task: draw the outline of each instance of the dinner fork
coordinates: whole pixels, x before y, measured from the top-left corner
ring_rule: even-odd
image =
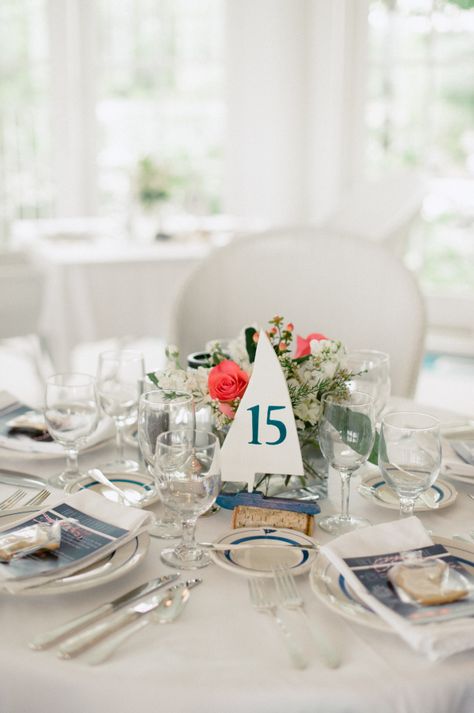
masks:
[[[24,503],[25,506],[31,506],[31,507],[39,505],[45,501],[50,495],[50,491],[47,489],[42,489],[34,496],[29,500]]]
[[[26,491],[25,491],[19,487],[16,491],[2,501],[0,501],[0,510],[6,510],[12,507],[22,499],[26,495]]]
[[[299,612],[305,620],[308,626],[313,639],[317,646],[321,660],[330,668],[337,668],[340,664],[340,657],[335,648],[331,646],[305,611],[303,599],[298,591],[293,575],[282,567],[279,567],[273,570],[278,599],[280,605],[290,610],[295,610]]]
[[[263,583],[258,577],[251,577],[248,582],[250,597],[252,605],[257,611],[270,614],[276,624],[281,635],[282,640],[285,645],[288,654],[294,667],[301,670],[307,667],[308,663],[306,658],[300,650],[295,641],[293,636],[279,615],[276,602],[272,597],[268,590],[268,582]]]

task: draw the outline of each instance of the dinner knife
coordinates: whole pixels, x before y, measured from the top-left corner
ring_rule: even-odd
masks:
[[[185,588],[190,589],[201,583],[202,579],[196,578],[183,583],[179,583],[169,588],[162,593],[153,595],[150,599],[142,601],[130,607],[105,621],[96,623],[85,630],[69,638],[59,647],[58,654],[58,658],[70,659],[76,656],[111,634],[136,621],[145,615],[149,614],[158,607],[163,599],[175,593],[176,590]]]
[[[288,551],[292,549],[315,551],[319,551],[320,547],[319,543],[306,544],[292,543],[284,544],[277,541],[273,542],[270,540],[266,542],[261,540],[257,541],[254,541],[238,543],[224,543],[202,542],[197,543],[197,546],[207,549],[219,552],[254,549],[271,549],[273,550],[278,549]]]
[[[95,622],[105,616],[112,613],[133,602],[176,580],[181,575],[178,573],[173,573],[149,581],[129,591],[110,602],[104,604],[80,616],[73,619],[68,622],[34,638],[28,645],[34,650],[42,650],[65,638],[79,629]]]

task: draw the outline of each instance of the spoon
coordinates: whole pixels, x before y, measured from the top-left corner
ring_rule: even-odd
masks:
[[[87,657],[87,663],[90,665],[97,665],[107,660],[121,644],[134,634],[151,623],[165,624],[170,623],[176,619],[184,608],[190,596],[189,587],[185,586],[177,589],[162,600],[152,615],[140,618],[131,625],[115,634],[108,637],[106,641],[102,642],[96,646]]]
[[[118,494],[122,503],[128,506],[137,506],[143,498],[137,493],[127,493],[122,490],[107,478],[101,470],[97,468],[89,469],[89,475]]]

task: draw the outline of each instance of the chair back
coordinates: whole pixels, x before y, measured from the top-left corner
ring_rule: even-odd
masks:
[[[320,332],[343,341],[348,349],[369,348],[384,351],[390,355],[392,367],[392,393],[402,396],[411,396],[414,392],[423,350],[425,326],[424,304],[414,277],[398,258],[375,243],[345,236],[330,235],[312,228],[293,228],[245,236],[214,252],[197,267],[184,284],[174,308],[170,341],[179,347],[183,363],[188,353],[203,350],[206,342],[212,339],[234,338],[243,327],[254,324],[264,327],[270,318],[277,314],[294,323],[297,332],[304,336],[312,332]]]
[[[0,339],[4,339],[27,336],[38,333],[43,293],[43,274],[33,266],[25,262],[7,262],[0,261]]]

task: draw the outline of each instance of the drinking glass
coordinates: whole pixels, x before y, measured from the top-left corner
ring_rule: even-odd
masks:
[[[113,462],[100,466],[101,470],[108,472],[131,472],[139,470],[139,465],[136,461],[124,458],[124,430],[127,424],[136,415],[142,380],[144,376],[144,359],[142,353],[132,350],[105,351],[99,355],[97,377],[97,386],[101,405],[104,412],[114,420],[116,429],[116,438],[117,460]]]
[[[400,502],[400,517],[413,515],[416,498],[423,492],[429,489],[438,477],[441,465],[441,446],[440,425],[437,419],[426,414],[410,412],[388,413],[382,420],[378,460],[380,469],[387,483],[398,495]]]
[[[349,352],[346,358],[347,368],[355,374],[348,384],[350,390],[368,393],[374,398],[375,406],[375,419],[377,424],[380,423],[382,413],[387,403],[390,393],[391,388],[390,371],[390,359],[387,353],[379,351],[365,349],[367,350],[356,350]]]
[[[326,394],[322,400],[322,414],[319,427],[319,440],[322,452],[331,467],[339,471],[341,479],[341,514],[324,517],[318,523],[323,530],[335,534],[347,532],[370,524],[368,520],[351,515],[349,511],[350,481],[353,472],[366,461],[372,449],[375,435],[374,420],[374,400],[368,393],[352,392],[345,399]]]
[[[220,486],[220,458],[219,441],[213,433],[197,430],[179,430],[162,433],[157,440],[155,459],[155,476],[163,503],[180,516],[183,528],[182,541],[175,547],[162,550],[161,559],[166,564],[179,569],[197,569],[208,565],[211,560],[209,553],[198,547],[195,541],[195,529],[197,517],[207,511],[217,498]]]
[[[150,473],[154,475],[156,445],[158,436],[165,431],[185,429],[193,429],[195,425],[194,403],[192,397],[189,393],[153,389],[142,394],[139,401],[138,418],[138,441],[141,452]],[[182,530],[180,523],[176,521],[175,515],[163,503],[161,519],[156,518],[149,530],[150,535],[167,539],[181,536]]]
[[[47,379],[46,385],[44,414],[47,427],[52,437],[65,448],[67,465],[65,471],[52,477],[49,481],[55,487],[63,488],[83,475],[78,468],[78,451],[97,427],[99,416],[99,410],[96,391],[95,380],[92,376],[78,373],[66,373],[54,375]]]

